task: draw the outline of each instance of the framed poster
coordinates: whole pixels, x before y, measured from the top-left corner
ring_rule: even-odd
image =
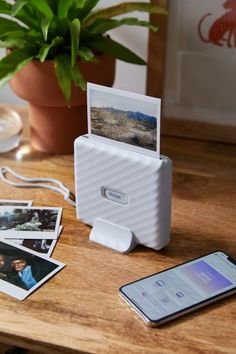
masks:
[[[160,31],[155,34],[150,35],[149,48],[147,94],[163,98],[163,113],[162,132],[166,134],[227,142],[236,143],[236,72],[235,68],[236,58],[236,0],[170,0],[165,2],[169,12],[168,19],[163,20],[158,16],[152,16],[152,21],[160,26]],[[155,4],[160,2],[153,0]]]

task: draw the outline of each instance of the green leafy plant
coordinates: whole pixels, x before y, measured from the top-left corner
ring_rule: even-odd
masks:
[[[0,47],[12,49],[0,62],[0,87],[6,84],[16,72],[20,70],[29,62],[34,59],[44,62],[46,60],[53,60],[58,81],[67,103],[71,100],[71,82],[82,89],[86,90],[86,84],[79,67],[79,59],[83,61],[91,61],[98,60],[100,53],[106,53],[126,62],[143,65],[145,61],[130,50],[112,39],[105,32],[124,25],[146,27],[153,31],[158,29],[148,22],[132,17],[128,17],[121,19],[114,19],[116,16],[136,11],[160,14],[166,14],[166,10],[160,6],[148,3],[136,2],[125,2],[109,7],[101,9],[94,9],[100,0],[18,0],[14,1],[0,0]]]

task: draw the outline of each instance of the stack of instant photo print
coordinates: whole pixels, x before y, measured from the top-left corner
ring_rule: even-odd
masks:
[[[28,201],[0,200],[0,291],[10,295],[20,300],[24,299],[46,281],[66,265],[50,258],[50,256],[56,244],[58,238],[62,230],[60,224],[62,209],[58,208],[32,207],[32,201]]]

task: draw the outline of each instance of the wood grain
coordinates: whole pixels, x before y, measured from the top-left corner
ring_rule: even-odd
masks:
[[[67,267],[41,287],[22,303],[0,292],[1,309],[0,314],[0,340],[3,344],[16,345],[38,352],[49,354],[84,353],[141,353],[182,354],[201,353],[234,354],[236,346],[235,330],[236,304],[233,297],[224,300],[158,328],[149,328],[133,313],[119,297],[117,288],[126,283],[218,249],[228,252],[236,257],[235,217],[236,213],[236,145],[213,143],[173,137],[163,137],[161,142],[162,152],[172,158],[174,170],[173,177],[173,197],[171,241],[168,247],[158,252],[139,246],[131,254],[123,255],[89,242],[88,237],[91,228],[83,224],[76,219],[74,208],[64,202],[60,195],[46,190],[14,189],[0,182],[0,198],[24,199],[32,199],[35,205],[46,206],[62,206],[64,210],[62,222],[64,229],[58,244],[53,254],[54,258],[66,263]],[[19,148],[9,153],[0,155],[0,164],[10,166],[18,172],[31,177],[40,176],[58,178],[73,190],[73,156],[69,155],[58,156],[39,153],[30,148],[27,129],[25,129],[23,141]],[[21,113],[27,126],[26,111],[21,109]]]
[[[224,142],[234,144],[236,144],[236,126],[222,125],[210,123],[188,120],[180,119],[176,119],[165,116],[162,120],[162,126],[161,130],[163,135],[176,136],[197,139],[206,140],[210,140],[218,142]]]

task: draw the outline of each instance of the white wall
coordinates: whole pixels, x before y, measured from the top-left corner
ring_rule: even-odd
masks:
[[[167,45],[165,96],[163,101],[164,115],[172,118],[198,121],[224,125],[231,125],[236,126],[235,113],[236,108],[235,99],[236,80],[235,71],[236,52],[235,43],[230,48],[227,44],[227,39],[228,29],[220,39],[221,45],[216,45],[209,40],[210,31],[215,32],[212,28],[222,24],[222,18],[227,12],[230,19],[232,10],[224,8],[225,0],[169,0],[170,9]],[[201,26],[201,31],[206,41],[202,41],[199,35],[199,24],[204,15],[206,16]],[[236,38],[232,36],[231,38],[232,42]],[[228,24],[230,27],[230,20]],[[227,27],[227,20],[225,24]]]
[[[139,93],[145,93],[146,87],[146,67],[137,65],[129,64],[119,61],[117,61],[116,77],[114,87]],[[113,39],[118,41],[132,50],[146,60],[147,58],[148,32],[147,28],[141,28],[132,26],[126,26],[109,32]],[[13,93],[8,85],[0,90],[0,103],[6,103],[25,104],[25,101],[21,100]],[[110,6],[119,3],[123,1],[119,0],[101,0],[98,7]],[[128,14],[129,17],[137,17],[144,20],[148,20],[148,14],[144,13],[136,13]],[[0,49],[0,57],[5,55],[5,50]]]

